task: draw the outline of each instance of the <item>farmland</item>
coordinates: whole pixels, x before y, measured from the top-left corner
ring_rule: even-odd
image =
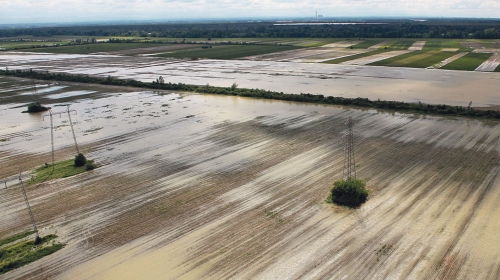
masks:
[[[500,245],[496,237],[497,203],[500,191],[500,135],[499,122],[440,117],[288,102],[156,91],[139,91],[129,88],[61,83],[49,86],[40,80],[39,89],[43,103],[55,108],[62,103],[70,103],[78,113],[73,121],[81,150],[99,165],[98,169],[73,176],[30,186],[26,189],[42,235],[57,234],[57,241],[66,245],[61,250],[34,263],[1,275],[7,278],[32,277],[72,279],[153,277],[160,274],[175,278],[264,278],[302,277],[309,278],[336,277],[347,274],[357,278],[446,278],[495,277],[500,259],[490,248]],[[13,175],[21,164],[27,172],[50,160],[50,131],[40,115],[21,114],[16,100],[29,100],[31,89],[27,80],[2,77],[2,101],[0,115],[4,121],[0,132],[3,167],[0,171],[1,179]],[[343,123],[348,116],[355,118],[358,135],[356,157],[358,178],[366,179],[371,195],[367,203],[357,211],[329,206],[323,202],[334,180],[342,175],[342,145]],[[8,181],[8,188],[1,190],[3,216],[0,233],[4,237],[30,228],[29,217],[23,207],[24,202],[15,181]],[[75,149],[66,118],[55,118],[56,161],[71,158]],[[86,89],[87,95],[71,94]]]
[[[84,43],[75,43],[76,37],[61,36],[50,39],[62,45],[57,47],[42,47],[39,42],[29,42],[30,38],[25,38],[26,42],[6,41],[3,46],[5,50],[21,48],[25,46],[23,51],[45,53],[76,54],[107,54],[131,56],[152,56],[185,59],[243,59],[273,61],[289,61],[307,63],[319,63],[353,65],[367,65],[397,67],[424,68],[428,67],[455,70],[480,71],[490,72],[494,71],[497,64],[488,62],[485,53],[492,55],[500,53],[500,44],[498,40],[424,38],[419,40],[406,38],[344,38],[242,38],[238,37],[228,38],[195,38],[127,37],[119,36],[115,37],[79,38]],[[477,55],[471,55],[455,60],[454,55],[459,52],[484,53]],[[96,43],[86,43],[90,40],[96,40]],[[21,36],[18,40],[24,40]]]

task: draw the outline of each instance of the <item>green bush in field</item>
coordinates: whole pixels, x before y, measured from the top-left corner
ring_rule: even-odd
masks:
[[[346,206],[352,208],[357,208],[367,201],[369,195],[368,191],[365,187],[365,182],[361,180],[349,178],[348,180],[339,180],[334,182],[334,186],[331,191],[331,199],[333,203],[343,206]]]
[[[87,161],[85,157],[82,153],[79,153],[76,157],[75,155],[74,166],[76,167],[80,167],[85,165]]]
[[[39,102],[36,102],[28,104],[28,113],[33,113],[38,112],[47,111],[49,108],[42,106]]]
[[[96,167],[93,161],[94,160],[87,160],[86,163],[85,168],[87,171],[92,170]]]

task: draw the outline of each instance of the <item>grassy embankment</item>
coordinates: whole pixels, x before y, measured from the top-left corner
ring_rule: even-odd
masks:
[[[51,180],[60,178],[64,178],[76,175],[87,171],[86,166],[76,167],[74,165],[74,159],[64,160],[66,161],[55,162],[53,171],[52,165],[48,164],[40,167],[35,170],[35,174],[32,179],[26,182],[28,185],[35,184]]]
[[[470,53],[466,55],[441,67],[441,69],[456,70],[460,70],[473,71],[480,65],[490,57],[493,55],[490,53]]]
[[[37,245],[34,244],[34,240],[15,242],[34,233],[33,231],[19,234],[0,240],[0,274],[2,274],[25,265],[57,251],[64,247],[64,245],[59,243],[55,243],[54,240],[57,236],[53,234],[41,237],[41,243]]]

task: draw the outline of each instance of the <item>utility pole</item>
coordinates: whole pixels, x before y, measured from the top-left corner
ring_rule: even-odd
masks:
[[[343,180],[347,180],[351,178],[356,179],[355,163],[354,150],[354,134],[353,130],[354,122],[350,116],[347,122],[346,121],[347,130],[343,137],[345,143],[344,152],[344,161]]]
[[[54,145],[53,128],[53,115],[59,114],[60,117],[62,113],[66,113],[65,112],[61,112],[53,113],[51,109],[49,109],[49,114],[45,114],[43,117],[43,121],[46,116],[50,116],[51,132],[51,138],[52,156],[52,168],[54,171]]]
[[[75,112],[76,115],[77,113],[77,111],[75,110],[71,110],[69,109],[70,105],[67,105],[67,112],[70,123],[71,128],[73,137],[74,139],[76,149],[77,153],[78,156],[79,152],[79,148],[78,147],[76,138],[72,122],[71,117],[71,112]]]
[[[24,197],[31,220],[32,221],[34,230],[36,234],[36,240],[40,239],[39,238],[39,235],[34,218],[28,200],[23,183],[22,178],[22,169],[20,166],[19,171],[19,180]]]

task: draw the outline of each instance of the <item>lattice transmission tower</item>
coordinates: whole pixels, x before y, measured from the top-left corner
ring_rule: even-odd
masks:
[[[355,147],[354,142],[354,130],[353,132],[354,121],[350,116],[346,123],[347,130],[343,137],[345,143],[344,152],[344,163],[343,176],[343,180],[347,180],[351,178],[356,180],[355,162],[354,151]]]

